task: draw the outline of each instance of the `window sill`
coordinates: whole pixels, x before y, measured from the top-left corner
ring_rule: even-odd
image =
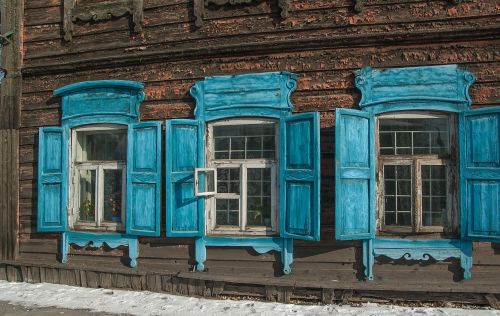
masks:
[[[471,276],[470,269],[472,266],[472,242],[458,239],[441,239],[427,240],[405,239],[379,238],[374,239],[363,240],[363,263],[365,267],[365,275],[369,280],[373,280],[373,265],[376,257],[385,256],[391,259],[396,260],[400,259],[426,261],[432,258],[438,261],[442,261],[451,258],[459,258],[461,267],[464,271],[463,278],[468,280]]]
[[[276,251],[281,253],[281,260],[283,267],[283,273],[288,275],[291,271],[290,265],[293,263],[293,239],[278,237],[259,237],[225,236],[216,237],[212,236],[205,237],[200,237],[196,239],[195,243],[196,271],[205,271],[205,264],[207,247],[251,247],[258,253],[263,254],[272,251]]]
[[[111,248],[116,248],[120,246],[128,246],[129,250],[130,266],[134,268],[137,264],[138,250],[138,237],[136,236],[118,233],[114,233],[78,232],[72,231],[62,233],[60,242],[61,252],[61,262],[66,263],[68,259],[68,254],[70,249],[70,245],[74,244],[81,247],[85,247],[89,246],[99,248],[105,244]]]

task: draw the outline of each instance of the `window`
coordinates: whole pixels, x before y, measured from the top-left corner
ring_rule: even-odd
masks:
[[[378,128],[377,201],[379,224],[380,230],[390,232],[441,232],[451,230],[457,213],[455,173],[455,117],[451,115],[436,114],[421,112],[406,112],[402,113],[381,115],[377,120]]]
[[[268,120],[224,120],[208,125],[207,166],[216,169],[217,183],[217,191],[213,197],[206,200],[208,217],[207,228],[208,233],[240,234],[244,233],[255,234],[275,234],[277,230],[277,201],[276,197],[277,187],[278,154],[276,150],[280,146],[277,147],[278,123]]]
[[[70,224],[76,229],[122,230],[125,222],[126,163],[127,153],[127,127],[118,125],[91,125],[83,127],[72,129],[72,180],[70,190],[73,198],[69,200],[72,205],[70,217]]]
[[[335,235],[338,240],[363,240],[363,261],[368,279],[373,279],[373,264],[376,257],[383,255],[395,260],[402,258],[420,260],[458,258],[466,280],[471,277],[470,270],[472,263],[472,240],[497,241],[500,237],[499,215],[500,169],[500,148],[498,144],[500,129],[500,110],[496,107],[470,110],[471,99],[467,91],[475,79],[473,74],[454,65],[444,65],[377,70],[367,67],[356,72],[355,84],[361,91],[360,110],[337,109],[335,119],[336,170],[335,209],[336,222]],[[430,232],[453,236],[449,238],[435,238],[434,234],[421,238],[389,238],[387,233],[403,235]]]

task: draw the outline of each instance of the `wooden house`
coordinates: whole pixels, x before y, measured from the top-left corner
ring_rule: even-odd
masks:
[[[1,3],[2,66],[8,74],[1,84],[0,145],[0,279],[157,291],[200,296],[241,296],[283,301],[445,301],[495,305],[500,291],[500,121],[499,77],[500,11],[497,1],[395,0],[14,0]]]

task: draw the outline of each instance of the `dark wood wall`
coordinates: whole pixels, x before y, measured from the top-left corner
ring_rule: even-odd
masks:
[[[19,190],[18,173],[19,166],[18,161],[19,145],[18,145],[20,121],[21,72],[22,61],[21,56],[22,46],[21,27],[23,8],[21,0],[14,0],[0,3],[1,34],[14,33],[3,42],[0,64],[7,73],[0,86],[0,259],[15,259],[18,251],[18,194]]]
[[[460,291],[500,293],[500,248],[499,244],[479,243],[474,244],[473,280],[460,282],[461,275],[458,261],[452,260],[442,263],[389,262],[379,261],[374,268],[375,282],[362,282],[360,243],[334,241],[334,152],[333,135],[334,111],[336,107],[356,108],[360,95],[354,84],[353,71],[364,66],[393,67],[457,63],[476,74],[477,81],[470,90],[475,107],[499,105],[500,27],[499,7],[494,0],[464,1],[456,6],[445,0],[433,1],[401,0],[388,1],[366,0],[362,14],[354,12],[354,0],[290,0],[290,18],[280,19],[276,0],[256,1],[252,4],[233,6],[209,6],[203,27],[195,28],[192,0],[145,0],[143,34],[136,34],[131,31],[128,17],[93,23],[75,23],[72,42],[63,41],[61,0],[27,0],[24,12],[24,56],[21,122],[19,141],[20,210],[19,215],[20,258],[26,261],[56,263],[57,235],[36,234],[37,129],[41,126],[60,125],[60,101],[52,96],[55,88],[78,81],[106,79],[127,79],[145,82],[146,100],[141,107],[141,120],[159,120],[193,117],[194,100],[188,93],[190,87],[204,76],[269,71],[290,71],[298,74],[298,87],[292,98],[296,112],[318,111],[321,115],[322,188],[321,203],[321,242],[297,242],[292,276],[280,277],[275,254],[259,256],[246,249],[208,249],[207,274],[215,278],[271,283],[336,286],[346,288],[422,291]],[[193,239],[142,238],[138,270],[158,269],[187,272],[193,263]],[[70,265],[91,268],[101,265],[121,269],[121,250],[91,252],[73,248]]]

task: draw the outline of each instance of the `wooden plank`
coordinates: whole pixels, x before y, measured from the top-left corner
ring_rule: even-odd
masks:
[[[14,129],[0,129],[0,221],[3,225],[0,225],[0,240],[3,240],[0,244],[0,260],[5,259],[14,259],[18,253],[17,220],[18,190],[18,178],[17,165],[18,157],[18,131]]]

